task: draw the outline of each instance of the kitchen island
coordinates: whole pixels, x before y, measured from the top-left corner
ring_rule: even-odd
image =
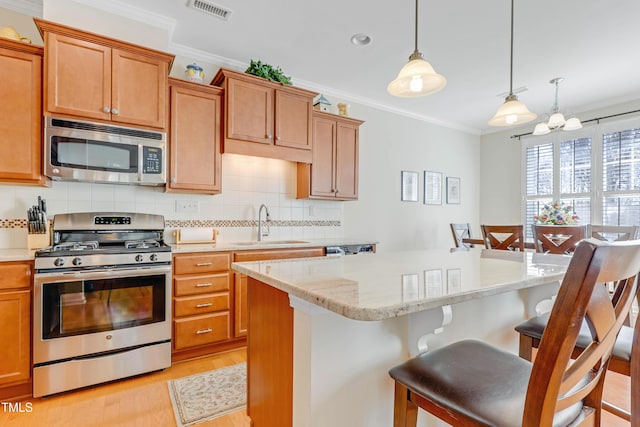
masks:
[[[389,369],[415,354],[465,338],[476,338],[517,352],[517,334],[512,330],[515,324],[538,312],[539,303],[555,294],[569,261],[566,256],[473,249],[467,252],[450,252],[446,250],[431,250],[289,260],[233,263],[234,269],[249,276],[248,411],[255,427],[391,426],[393,410],[393,382],[387,374]],[[437,421],[420,413],[419,426],[439,425]]]

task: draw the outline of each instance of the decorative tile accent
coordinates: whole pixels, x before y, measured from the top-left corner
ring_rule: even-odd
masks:
[[[171,228],[188,227],[257,227],[259,221],[255,220],[210,220],[200,219],[198,220],[165,220],[165,226]],[[341,227],[341,221],[337,220],[271,220],[268,224],[272,227]],[[7,228],[28,228],[28,221],[25,219],[0,219],[0,229]],[[49,219],[49,227],[51,227],[53,221]]]
[[[172,228],[183,227],[255,227],[259,224],[257,220],[166,220],[165,225]],[[269,220],[269,225],[273,227],[307,227],[311,226],[322,227],[337,227],[341,226],[341,221],[337,220]]]

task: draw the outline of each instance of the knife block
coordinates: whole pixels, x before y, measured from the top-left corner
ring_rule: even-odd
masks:
[[[43,248],[50,245],[50,232],[39,234],[27,234],[27,246],[29,250],[35,250]]]

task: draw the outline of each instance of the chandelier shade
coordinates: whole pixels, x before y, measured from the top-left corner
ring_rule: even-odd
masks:
[[[511,29],[510,52],[510,80],[509,93],[504,102],[498,109],[496,113],[487,123],[491,126],[512,126],[527,123],[535,119],[537,115],[529,111],[525,104],[519,101],[516,95],[513,94],[513,38],[514,18],[514,0],[511,0]]]
[[[436,72],[430,63],[424,59],[423,55],[418,49],[418,0],[416,0],[415,29],[415,47],[414,51],[409,58],[409,62],[402,67],[395,80],[389,83],[387,87],[388,93],[394,96],[407,98],[424,96],[435,93],[443,89],[447,83],[446,78]]]

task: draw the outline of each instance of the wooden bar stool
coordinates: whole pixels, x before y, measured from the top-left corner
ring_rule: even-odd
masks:
[[[532,224],[532,229],[536,251],[541,253],[564,254],[571,254],[575,249],[577,244],[586,237],[586,226],[570,226],[548,225]]]
[[[418,406],[453,426],[521,426],[525,427],[599,425],[602,393],[607,367],[616,338],[630,309],[637,290],[636,276],[640,268],[640,242],[609,243],[591,240],[580,243],[573,256],[559,291],[533,363],[507,352],[477,341],[467,340],[458,342],[418,356],[390,370],[389,374],[395,381],[394,427],[416,426]],[[571,359],[583,320],[590,325],[591,341],[587,349]],[[606,282],[616,282],[615,297],[611,299],[605,286],[599,285]]]
[[[469,223],[450,223],[450,226],[454,241],[455,248],[459,248],[464,249],[473,248],[475,244],[484,245],[484,240],[480,239],[476,239],[472,238],[471,227]]]

